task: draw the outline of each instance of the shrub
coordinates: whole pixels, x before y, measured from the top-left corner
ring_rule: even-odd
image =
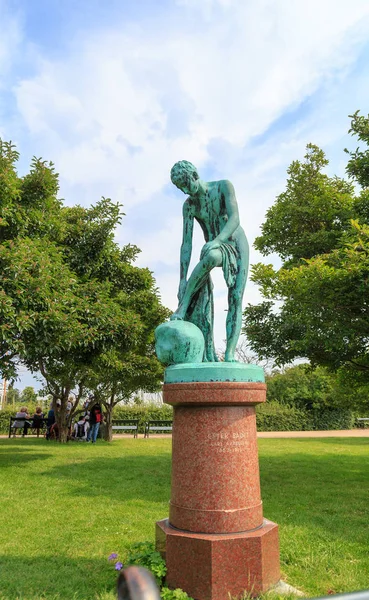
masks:
[[[3,434],[8,434],[9,428],[10,417],[15,415],[18,409],[16,406],[16,408],[12,407],[6,407],[0,411],[0,434],[5,435]]]
[[[313,423],[311,416],[308,411],[285,405],[281,405],[277,402],[267,402],[267,403],[259,405],[256,410],[257,431],[300,431],[312,429]]]
[[[314,430],[339,430],[352,429],[355,422],[355,418],[353,412],[348,409],[327,409],[318,411],[313,409],[312,414],[313,426]]]
[[[326,408],[309,410],[286,405],[282,405],[275,401],[259,405],[256,412],[257,427],[258,431],[287,431],[328,430],[351,429],[354,425],[355,419],[354,414],[350,409],[336,408]]]

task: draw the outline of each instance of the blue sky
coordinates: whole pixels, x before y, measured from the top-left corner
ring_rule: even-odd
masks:
[[[184,158],[197,165],[203,179],[229,178],[235,185],[243,227],[252,245],[268,208],[285,185],[287,167],[292,160],[302,157],[308,141],[318,144],[329,154],[331,173],[344,174],[345,163],[344,146],[355,145],[346,134],[349,127],[348,115],[357,109],[369,113],[369,2],[365,0],[311,0],[307,1],[283,0],[33,0],[0,0],[0,136],[15,141],[21,154],[20,173],[26,172],[33,154],[54,161],[60,174],[61,194],[67,203],[89,205],[105,195],[123,203],[126,216],[116,236],[121,243],[135,243],[143,250],[138,261],[153,270],[165,304],[175,310],[178,281],[178,264],[181,235],[181,203],[185,197],[170,184],[169,171],[173,163]],[[220,272],[214,277],[216,289],[216,343],[219,348],[225,336],[226,289]],[[248,283],[244,303],[258,301],[258,290]],[[199,255],[202,237],[196,232],[194,259]],[[24,373],[19,388],[31,381]],[[261,259],[253,250],[251,263]]]

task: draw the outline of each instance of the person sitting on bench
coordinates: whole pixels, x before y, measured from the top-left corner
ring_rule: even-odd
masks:
[[[22,437],[24,437],[27,433],[27,431],[31,423],[26,420],[27,419],[31,417],[28,413],[27,407],[21,407],[20,412],[19,410],[16,414],[15,421],[14,421],[12,426],[14,429],[13,433],[13,437],[17,436],[16,435],[16,430],[19,429],[23,428],[23,432]]]
[[[37,433],[37,437],[39,437],[41,426],[42,428],[44,416],[41,407],[36,407],[36,410],[33,416],[32,421],[32,426],[31,424],[32,429],[36,429]]]

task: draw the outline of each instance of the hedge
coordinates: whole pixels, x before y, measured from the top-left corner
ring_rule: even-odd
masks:
[[[257,427],[258,431],[297,431],[312,430],[313,424],[311,417],[306,410],[300,409],[286,405],[281,405],[277,402],[269,402],[257,406],[256,415]]]
[[[355,415],[350,409],[327,409],[319,410],[315,410],[311,411],[311,414],[313,422],[313,430],[339,430],[352,429],[355,425]]]
[[[351,429],[354,425],[354,414],[348,409],[329,409],[310,411],[285,405],[281,405],[274,401],[259,405],[256,410],[256,418],[258,431],[289,431]],[[142,405],[118,405],[113,412],[113,419],[139,419],[139,432],[143,433],[145,422],[149,420],[171,420],[173,416],[173,408],[167,405],[159,406],[150,404]],[[17,409],[7,407],[0,411],[0,434],[8,434],[9,417],[14,416]]]
[[[354,425],[354,417],[352,411],[345,409],[325,409],[322,411],[310,411],[280,404],[276,402],[268,402],[257,407],[256,413],[257,425],[258,431],[294,431],[315,430],[338,429],[351,429]],[[114,419],[139,419],[139,431],[144,432],[144,423],[149,420],[169,420],[173,418],[173,410],[171,406],[163,405],[162,407],[155,405],[128,405],[126,406],[117,406],[114,411],[113,416]]]
[[[6,407],[0,411],[0,434],[8,434],[9,428],[9,422],[10,416],[14,416],[16,413],[18,409],[16,408],[11,407]]]

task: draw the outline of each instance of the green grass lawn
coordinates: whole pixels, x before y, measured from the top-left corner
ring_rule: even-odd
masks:
[[[167,439],[125,439],[108,444],[102,441],[94,446],[71,443],[65,446],[34,439],[0,440],[0,600],[35,600],[41,598],[49,600],[113,600],[116,575],[107,558],[111,552],[120,552],[120,557],[131,543],[154,539],[154,522],[168,515],[170,492],[171,441]],[[265,516],[280,525],[281,563],[284,579],[310,596],[369,588],[369,528],[368,524],[369,488],[369,438],[350,438],[306,439],[259,439],[262,492]]]

